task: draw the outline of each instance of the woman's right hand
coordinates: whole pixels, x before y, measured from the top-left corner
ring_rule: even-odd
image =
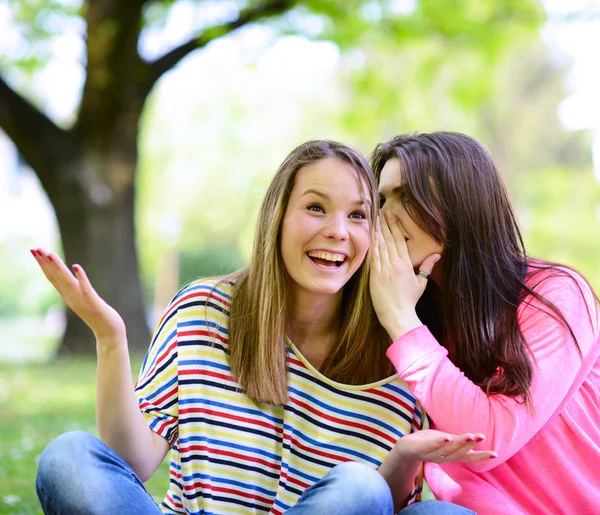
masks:
[[[73,265],[74,274],[56,254],[40,249],[30,250],[46,277],[58,292],[67,306],[75,312],[90,328],[94,334],[98,343],[107,342],[125,341],[126,335],[126,330],[124,322],[120,315],[99,296],[92,286],[83,268],[78,265]]]

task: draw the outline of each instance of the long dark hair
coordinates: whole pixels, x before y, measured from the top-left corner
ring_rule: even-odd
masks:
[[[443,285],[436,300],[442,331],[442,344],[449,350],[449,359],[489,395],[496,394],[519,397],[529,406],[533,369],[528,349],[517,319],[517,308],[530,294],[544,305],[548,314],[560,320],[568,329],[575,343],[579,347],[572,329],[559,309],[551,302],[534,291],[539,282],[551,275],[573,276],[553,263],[529,259],[505,188],[491,155],[481,143],[463,134],[450,132],[437,132],[429,134],[401,135],[377,146],[371,158],[372,166],[378,181],[384,164],[391,159],[398,159],[401,166],[405,208],[417,225],[444,247],[442,266]],[[549,270],[541,276],[538,282],[531,276]]]

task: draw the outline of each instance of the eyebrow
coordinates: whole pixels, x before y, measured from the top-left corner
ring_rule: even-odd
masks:
[[[405,191],[406,189],[407,188],[403,185],[397,185],[399,186],[395,186],[391,191],[391,194],[394,195],[399,195]],[[379,193],[380,195],[384,195],[385,191],[384,190],[380,190]]]
[[[326,194],[317,190],[313,189],[308,189],[304,191],[303,196],[305,196],[311,194],[317,195],[325,200],[331,200],[331,198]],[[365,203],[364,199],[360,199],[352,202],[352,204],[357,205],[364,205]]]

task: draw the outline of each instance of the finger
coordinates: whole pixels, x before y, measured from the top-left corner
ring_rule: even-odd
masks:
[[[441,254],[434,254],[427,257],[422,263],[417,273],[417,278],[423,289],[426,287],[428,279],[432,272],[435,265],[441,258]]]
[[[62,293],[70,297],[79,292],[78,284],[76,279],[68,268],[59,256],[53,253],[48,253],[47,256],[51,263],[50,269],[53,273],[56,280],[60,287]]]
[[[470,433],[459,435],[455,435],[451,442],[438,446],[435,453],[443,457],[448,461],[452,461],[452,459],[455,455],[464,454],[473,448],[478,442],[474,435]]]
[[[72,267],[76,278],[79,283],[82,293],[87,296],[93,296],[98,297],[97,293],[91,284],[87,275],[84,269],[78,264],[74,264]]]
[[[410,262],[410,258],[407,247],[405,238],[400,228],[400,225],[397,217],[392,213],[388,211],[384,212],[387,227],[389,231],[389,237],[391,240],[389,243],[395,250],[398,257],[404,261]]]
[[[385,217],[382,221],[380,217],[377,220],[377,231],[375,234],[377,235],[377,239],[379,255],[379,262],[382,270],[386,267],[391,266],[389,250],[389,247],[386,241],[384,234],[386,224],[385,221]]]
[[[479,461],[483,459],[489,459],[498,456],[495,452],[487,450],[488,451],[478,451],[474,450],[474,447],[485,440],[485,435],[478,433],[476,434],[465,434],[458,437],[453,441],[453,445],[449,445],[442,448],[437,453],[444,455],[444,461],[448,462],[457,461]]]
[[[371,274],[377,277],[381,272],[381,259],[379,249],[379,245],[380,233],[376,231],[374,234],[374,239],[373,243],[371,247]]]
[[[46,253],[43,249],[39,248],[34,250],[35,255],[39,266],[49,282],[50,282],[55,289],[60,290],[56,280],[54,274],[51,260],[47,257]]]

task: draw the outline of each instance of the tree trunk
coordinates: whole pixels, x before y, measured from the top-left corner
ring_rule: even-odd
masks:
[[[79,173],[59,173],[60,177],[72,177],[74,180],[59,182],[51,199],[56,211],[66,262],[70,265],[77,263],[84,268],[92,284],[100,296],[120,313],[126,323],[129,348],[135,352],[145,351],[149,344],[150,335],[143,306],[136,254],[134,220],[134,159],[121,160],[118,164],[114,158],[96,155],[87,156],[71,165],[79,168]],[[58,354],[62,356],[93,354],[95,350],[94,338],[91,332],[72,311],[68,309],[66,330]],[[98,180],[99,177],[109,177],[113,181]]]

